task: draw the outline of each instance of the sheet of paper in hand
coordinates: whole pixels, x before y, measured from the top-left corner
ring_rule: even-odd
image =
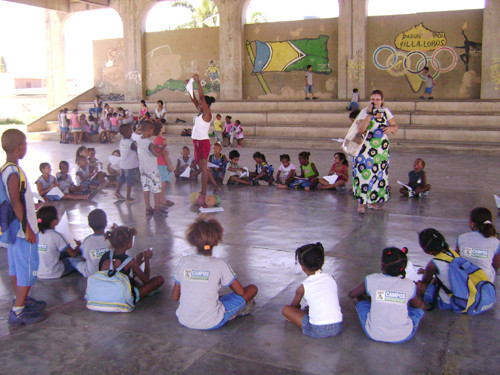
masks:
[[[190,176],[190,172],[191,168],[188,166],[182,173],[180,176],[180,177],[189,178]]]
[[[65,195],[64,194],[60,189],[60,188],[56,186],[50,190],[47,194],[47,196],[59,196],[57,197],[61,198]]]
[[[186,85],[186,89],[192,99],[194,96],[193,91],[193,87],[194,79],[192,78],[191,77]]]
[[[324,178],[330,185],[334,184],[337,180],[338,179],[338,175],[334,174],[335,175],[323,176],[323,180]]]

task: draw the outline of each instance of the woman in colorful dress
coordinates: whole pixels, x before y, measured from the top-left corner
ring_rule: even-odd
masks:
[[[383,107],[384,99],[382,91],[378,90],[374,90],[370,96],[370,103],[368,107],[363,109],[356,119],[358,126],[358,137],[361,137],[366,131],[366,136],[361,149],[353,164],[353,193],[355,198],[358,199],[358,213],[366,213],[366,207],[375,210],[381,210],[380,203],[386,202],[389,198],[388,186],[389,182],[388,176],[389,166],[389,143],[388,134],[395,134],[398,130],[398,126],[392,114],[389,109]]]

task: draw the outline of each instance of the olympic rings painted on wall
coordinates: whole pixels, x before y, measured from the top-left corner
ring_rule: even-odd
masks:
[[[431,59],[431,64],[433,68],[441,72],[448,72],[450,71],[456,66],[458,59],[457,55],[453,49],[449,47],[445,46],[441,46],[433,52]],[[453,60],[449,67],[439,69],[439,65],[437,69],[434,65],[436,61],[437,63],[438,61],[436,56],[442,51],[448,51],[452,56]]]

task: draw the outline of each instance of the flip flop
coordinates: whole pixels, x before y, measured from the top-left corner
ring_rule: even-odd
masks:
[[[364,214],[366,211],[364,204],[363,206],[359,206],[357,210],[358,214]]]
[[[119,200],[125,200],[126,198],[120,194],[119,193],[115,193],[114,195],[116,199],[117,198]]]

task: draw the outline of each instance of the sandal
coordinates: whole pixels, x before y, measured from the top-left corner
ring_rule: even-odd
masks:
[[[146,209],[146,216],[151,216],[155,214],[155,210],[151,208],[147,208],[149,209]]]
[[[363,204],[362,206],[358,206],[357,212],[360,214],[364,214],[366,211],[365,207]]]
[[[119,200],[125,200],[125,197],[120,194],[115,192],[114,196]]]
[[[368,208],[372,210],[377,211],[383,210],[382,207],[378,206],[380,205],[374,204],[370,204],[369,203]]]

